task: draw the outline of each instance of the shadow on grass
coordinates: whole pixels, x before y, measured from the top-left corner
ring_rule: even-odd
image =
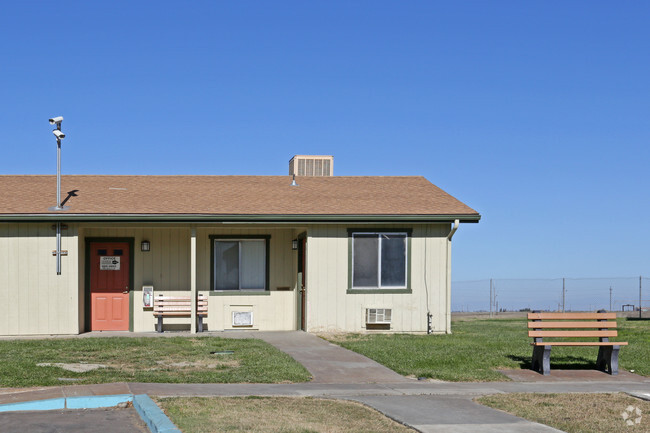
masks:
[[[635,318],[630,317],[626,318],[626,321],[650,321],[650,318]]]
[[[596,361],[580,356],[574,356],[560,355],[555,357],[551,354],[551,368],[554,369],[573,370],[596,369]],[[532,369],[532,354],[526,357],[518,355],[508,355],[508,358],[518,363],[521,369]]]

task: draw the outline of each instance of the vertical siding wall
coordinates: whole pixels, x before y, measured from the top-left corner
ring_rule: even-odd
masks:
[[[62,257],[61,275],[56,274],[56,257],[51,254],[56,248],[56,231],[52,229],[52,223],[35,224],[31,223],[0,223],[0,335],[56,334],[75,334],[79,332],[78,291],[78,238],[76,225],[68,224],[68,229],[62,231],[62,249],[68,251],[68,255]]]
[[[209,330],[231,329],[231,311],[254,311],[254,329],[273,330],[296,330],[296,292],[295,288],[296,254],[291,249],[291,240],[295,237],[292,229],[255,229],[225,228],[219,227],[197,227],[197,291],[208,295],[208,317],[203,320]],[[135,332],[154,331],[156,321],[151,308],[143,308],[142,285],[154,285],[154,294],[164,293],[171,296],[190,296],[190,228],[185,226],[156,228],[122,226],[118,227],[84,227],[80,238],[83,250],[86,238],[134,238],[134,247],[133,328]],[[210,296],[211,247],[209,235],[270,235],[270,294],[261,296]],[[163,322],[166,329],[189,329],[190,319],[165,317]],[[151,252],[140,252],[140,242],[145,239],[151,242]],[[277,287],[291,287],[292,291],[276,291]]]
[[[392,322],[390,330],[394,332],[427,332],[427,302],[433,317],[433,331],[437,333],[448,332],[447,323],[447,292],[446,288],[447,270],[447,242],[446,237],[450,229],[450,224],[433,224],[431,225],[385,225],[369,227],[369,230],[390,228],[391,229],[409,228],[413,229],[411,241],[411,294],[347,294],[348,284],[348,227],[337,225],[311,225],[308,230],[307,263],[307,327],[309,332],[320,332],[343,331],[360,332],[365,330],[365,308],[392,308]]]
[[[189,295],[190,287],[190,229],[181,227],[171,228],[113,227],[83,227],[80,231],[80,238],[81,248],[85,250],[85,238],[134,238],[133,265],[133,328],[135,332],[154,331],[154,320],[151,308],[144,309],[142,295],[142,285],[154,285],[154,294],[161,293],[185,296]],[[142,252],[139,246],[143,239],[151,242],[151,252]],[[82,305],[85,305],[85,278],[82,282],[81,295]],[[188,319],[183,320],[171,318],[164,323],[189,323]]]
[[[232,311],[252,311],[254,322],[252,329],[269,330],[297,330],[297,292],[296,287],[297,261],[297,253],[291,249],[291,242],[297,234],[293,229],[252,229],[238,228],[226,230],[222,228],[199,228],[197,232],[197,286],[199,290],[207,294],[211,287],[211,269],[210,256],[211,250],[210,235],[270,235],[269,262],[269,294],[239,296],[235,295],[209,296],[209,314],[205,322],[210,330],[225,330],[232,329]],[[290,291],[277,291],[278,287],[290,287]]]

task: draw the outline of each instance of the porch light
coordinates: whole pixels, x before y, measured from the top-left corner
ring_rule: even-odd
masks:
[[[297,250],[298,248],[298,241],[299,240],[295,239],[293,240],[292,241],[292,250]]]
[[[141,251],[145,252],[149,252],[150,250],[150,242],[147,240],[143,240],[141,243]]]

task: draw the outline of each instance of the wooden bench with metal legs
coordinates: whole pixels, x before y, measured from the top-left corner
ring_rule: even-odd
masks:
[[[162,327],[163,317],[191,317],[191,312],[192,306],[191,301],[191,297],[156,295],[154,298],[154,304],[153,315],[158,318],[157,327],[157,332],[163,332]],[[208,302],[207,297],[200,293],[196,302],[197,314],[197,332],[203,332],[203,317],[207,316]]]
[[[534,312],[528,314],[528,335],[534,339],[533,344],[532,369],[544,375],[550,374],[550,355],[552,346],[590,346],[599,347],[597,362],[597,368],[612,375],[618,374],[618,358],[620,347],[629,344],[625,342],[610,342],[609,337],[617,337],[616,313],[610,313],[602,311],[595,313],[548,313]],[[585,337],[598,338],[600,341],[543,341],[543,338],[579,338]]]

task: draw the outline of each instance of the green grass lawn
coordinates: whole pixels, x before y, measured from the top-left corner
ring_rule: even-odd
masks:
[[[493,381],[508,380],[496,369],[530,369],[532,350],[530,343],[532,339],[527,336],[527,320],[523,318],[511,319],[478,319],[452,322],[452,335],[438,335],[374,334],[370,335],[350,334],[327,338],[344,347],[367,356],[401,374],[451,381]],[[622,347],[619,357],[619,367],[646,376],[650,375],[650,329],[650,321],[618,319],[619,337],[612,341],[628,341],[630,345]],[[551,356],[551,369],[594,369],[598,349],[593,347],[554,347]]]
[[[89,338],[0,341],[0,387],[20,387],[118,382],[123,381],[169,383],[271,383],[308,381],[310,376],[306,369],[291,358],[263,341],[252,339],[227,339],[212,337],[132,338],[119,337],[115,338]],[[37,366],[42,363],[102,364],[107,367],[81,373],[71,372],[57,366]],[[209,353],[227,350],[234,354],[218,355]]]

